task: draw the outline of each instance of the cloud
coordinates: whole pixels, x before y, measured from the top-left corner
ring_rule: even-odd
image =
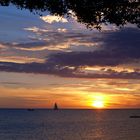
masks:
[[[93,36],[81,34],[68,33],[60,34],[55,32],[51,32],[52,38],[53,38],[51,42],[41,42],[43,47],[45,45],[49,47],[54,45],[62,47],[62,51],[57,51],[59,52],[49,54],[46,58],[46,62],[41,64],[39,63],[28,63],[22,64],[12,63],[8,63],[0,62],[0,71],[14,71],[19,72],[32,73],[51,74],[63,77],[89,78],[109,78],[136,79],[140,79],[140,71],[134,65],[140,66],[140,45],[139,47],[140,42],[139,38],[140,34],[139,30],[132,28],[127,28],[125,29],[114,32],[104,33],[102,37],[97,36],[97,38],[93,38]],[[77,42],[77,48],[84,45],[87,47],[89,42],[89,46],[94,50],[90,51],[84,51],[80,50],[74,51],[75,50],[68,51],[64,50],[63,45],[70,45],[76,46]],[[21,44],[14,44],[14,47],[18,47],[31,48],[40,43],[39,42],[26,44],[25,45]],[[112,68],[116,66],[119,67],[123,67],[126,65],[128,68],[131,64],[133,67],[133,71],[127,70],[123,70],[118,71]],[[88,72],[83,69],[86,67],[95,67],[96,65],[102,68],[96,71]],[[97,47],[99,43],[101,47]],[[111,67],[107,69],[106,67]],[[96,50],[95,48],[96,45]]]
[[[3,43],[3,44],[11,47],[17,49],[15,50],[32,51],[36,51],[51,50],[67,52],[68,51],[81,51],[79,50],[86,51],[91,51],[102,44],[100,35],[98,34],[100,33],[94,34],[92,34],[88,32],[86,33],[71,31],[68,30],[64,28],[57,28],[57,30],[51,30],[41,28],[33,27],[28,27],[30,28],[25,28],[23,29],[34,33],[34,35],[28,37],[30,41],[29,41],[13,43]]]
[[[13,72],[18,72],[31,73],[46,74],[50,74],[59,76],[64,77],[82,78],[102,78],[119,79],[140,79],[140,71],[136,71],[132,72],[124,71],[118,72],[114,70],[110,69],[109,69],[103,73],[87,73],[80,70],[80,68],[71,67],[65,66],[54,65],[54,64],[50,62],[42,63],[28,63],[22,64],[6,62],[0,62],[0,71]]]
[[[31,31],[35,33],[41,32],[45,32],[45,33],[50,31],[51,30],[36,28],[38,27],[34,26],[32,27],[24,28],[24,30],[29,31]]]
[[[7,48],[7,46],[2,44],[0,44],[0,51],[6,50]]]
[[[40,17],[42,20],[46,22],[51,24],[52,23],[59,22],[63,23],[67,23],[69,21],[67,19],[59,16],[47,15],[48,16],[44,16]]]
[[[67,29],[63,28],[58,28],[57,31],[60,32],[67,32]]]
[[[0,62],[9,62],[22,63],[33,63],[31,62],[43,63],[44,61],[44,59],[35,58],[24,56],[0,56]]]
[[[48,59],[48,61],[53,62],[54,62],[57,64],[64,66],[72,66],[76,67],[83,66],[117,66],[121,64],[127,64],[136,62],[140,62],[140,42],[139,38],[140,34],[139,30],[128,28],[128,29],[110,33],[106,34],[106,36],[104,36],[102,47],[101,48],[94,51],[86,52],[64,52],[51,55]]]

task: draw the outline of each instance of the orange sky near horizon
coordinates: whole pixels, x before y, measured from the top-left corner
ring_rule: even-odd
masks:
[[[19,73],[14,73],[0,72],[1,81],[0,88],[0,108],[51,108],[56,101],[61,108],[79,108],[81,109],[88,108],[92,109],[97,108],[111,109],[112,108],[140,108],[140,97],[138,93],[140,88],[138,83],[133,84],[133,80],[123,80],[97,79],[92,79],[65,78],[55,77],[57,76],[44,75],[26,74],[22,73],[22,75]],[[104,103],[102,107],[98,107],[98,102]],[[1,79],[6,76],[6,79]],[[13,79],[16,79],[13,83]],[[138,79],[137,83],[140,81]],[[95,105],[93,104],[97,104],[97,106]],[[130,85],[131,82],[131,87]]]

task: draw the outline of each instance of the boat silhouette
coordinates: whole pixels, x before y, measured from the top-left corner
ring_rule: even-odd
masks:
[[[54,109],[53,107],[54,110],[58,110],[58,106],[56,102],[54,105]]]
[[[140,118],[140,116],[136,115],[132,115],[132,116],[129,117],[131,118]]]
[[[34,111],[34,109],[30,108],[28,109],[26,110],[28,111]]]

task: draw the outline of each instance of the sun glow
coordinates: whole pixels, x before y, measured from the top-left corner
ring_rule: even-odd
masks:
[[[98,108],[103,108],[104,106],[104,102],[102,101],[94,101],[92,105],[93,107]]]
[[[105,107],[105,100],[104,96],[98,95],[97,97],[96,95],[92,104],[93,107],[96,108],[100,108],[98,109],[103,108]]]

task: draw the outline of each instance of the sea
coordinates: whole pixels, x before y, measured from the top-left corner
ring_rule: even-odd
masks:
[[[29,111],[25,109],[0,109],[0,140],[140,140],[140,118],[130,118],[131,115],[140,115],[140,109],[124,109],[118,110],[120,109],[110,110],[75,110],[71,109],[67,110],[66,109],[58,110],[40,109],[36,109],[33,111]]]

